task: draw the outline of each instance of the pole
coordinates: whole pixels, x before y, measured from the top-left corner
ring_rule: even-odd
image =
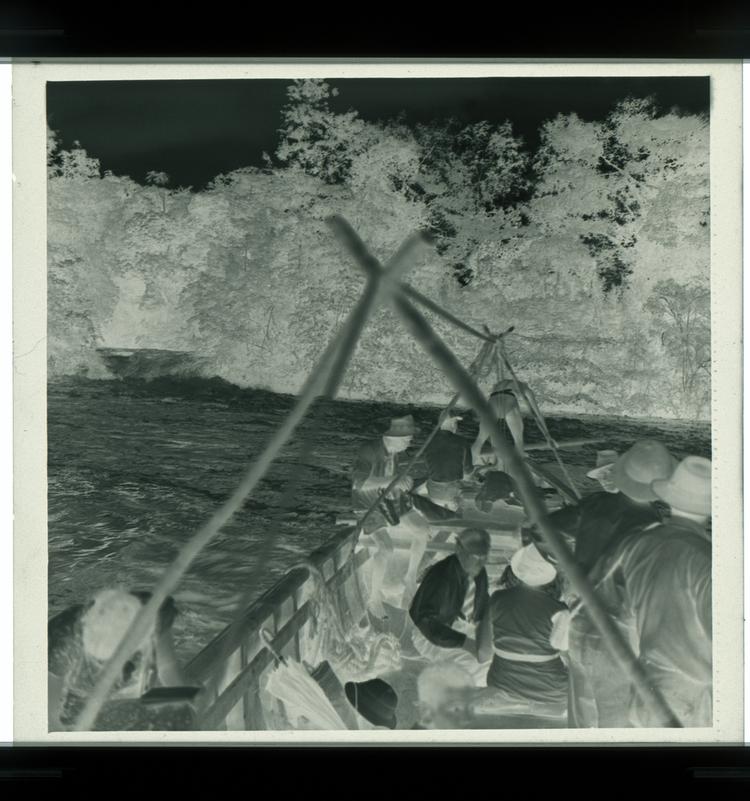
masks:
[[[202,550],[241,507],[251,492],[263,477],[306,413],[333,370],[344,367],[342,354],[346,348],[351,352],[362,331],[371,312],[394,283],[393,279],[403,272],[417,247],[428,239],[424,234],[411,236],[402,248],[387,273],[378,266],[382,279],[377,278],[373,271],[373,279],[368,281],[362,296],[342,327],[329,344],[320,360],[306,381],[295,405],[263,452],[251,466],[235,491],[182,548],[153,590],[150,600],[139,613],[100,676],[73,728],[77,731],[86,731],[92,727],[101,708],[122,670],[125,663],[154,625],[159,608]]]

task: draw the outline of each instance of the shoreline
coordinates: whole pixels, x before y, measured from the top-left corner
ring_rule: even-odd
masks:
[[[265,387],[241,386],[218,376],[209,377],[192,374],[188,375],[168,374],[150,377],[123,377],[115,375],[94,377],[71,374],[60,374],[47,377],[47,386],[62,385],[73,382],[88,383],[94,384],[116,382],[132,386],[152,386],[161,382],[178,384],[199,383],[214,387],[218,390],[223,389],[234,394],[265,394],[288,399],[291,404],[297,396],[293,393],[281,392]],[[636,416],[605,412],[599,413],[578,411],[570,408],[549,408],[541,410],[546,417],[591,420],[616,419],[642,423],[648,425],[667,425],[671,424],[711,428],[711,418],[692,418]],[[447,403],[425,402],[413,402],[378,398],[372,399],[339,395],[332,403],[343,403],[366,406],[380,406],[404,409],[415,408],[440,411],[446,407]],[[468,407],[457,404],[453,407],[458,411],[472,413]]]

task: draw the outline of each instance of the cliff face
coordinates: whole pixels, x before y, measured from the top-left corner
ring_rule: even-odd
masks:
[[[154,376],[163,371],[219,377],[238,385],[295,394],[364,288],[364,279],[325,222],[332,213],[344,216],[383,264],[413,231],[428,228],[436,235],[436,248],[415,260],[406,280],[474,327],[515,328],[507,349],[520,378],[532,385],[544,410],[558,412],[707,419],[710,415],[710,329],[707,122],[694,117],[655,116],[637,104],[621,108],[606,124],[585,123],[571,115],[548,122],[533,160],[514,148],[510,128],[470,132],[488,147],[452,152],[453,138],[369,125],[332,179],[321,177],[315,158],[331,159],[340,150],[310,151],[280,168],[237,170],[201,192],[140,186],[130,179],[73,168],[50,172],[48,198],[48,346],[50,375],[107,374]],[[446,381],[408,335],[392,311],[384,307],[368,323],[340,392],[344,398],[443,404],[451,393]],[[472,363],[481,343],[426,314],[464,365]],[[535,182],[518,189],[532,165]],[[112,351],[127,346],[130,356]]]

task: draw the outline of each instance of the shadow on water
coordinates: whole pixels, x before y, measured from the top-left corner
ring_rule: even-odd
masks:
[[[184,543],[236,486],[250,462],[261,451],[295,401],[292,396],[239,388],[220,380],[160,378],[155,380],[101,381],[66,379],[48,386],[49,613],[78,602],[98,588],[115,584],[137,588],[151,587]],[[431,431],[438,410],[378,402],[318,402],[239,514],[196,561],[175,594],[182,611],[175,634],[181,657],[191,656],[229,621],[235,600],[250,589],[245,585],[261,545],[270,535],[275,537],[268,565],[255,589],[260,595],[294,562],[331,537],[337,516],[349,514],[349,469],[358,445],[381,432],[391,416],[412,413],[420,430],[415,445]],[[558,440],[585,438],[599,441],[563,452],[570,466],[593,467],[598,449],[613,448],[621,452],[637,438],[659,438],[679,459],[689,453],[710,456],[710,425],[695,423],[581,416],[549,419],[551,434]],[[302,437],[311,434],[314,446],[309,463],[297,465]],[[472,414],[466,414],[459,432],[470,438],[477,433]],[[526,420],[526,441],[539,443],[543,439],[532,420]],[[296,469],[301,470],[294,497],[281,504]]]

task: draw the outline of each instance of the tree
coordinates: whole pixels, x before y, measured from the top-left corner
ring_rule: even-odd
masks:
[[[146,175],[146,183],[149,185],[163,188],[169,185],[170,178],[166,172],[158,171],[149,171]],[[162,191],[160,194],[162,202],[162,212],[166,214],[166,191]]]
[[[282,127],[280,131],[280,142],[275,155],[283,163],[297,166],[309,174],[329,184],[341,183],[349,176],[353,156],[367,148],[368,142],[366,135],[367,127],[356,111],[351,110],[342,114],[336,113],[330,108],[330,99],[338,95],[338,90],[321,80],[297,80],[287,90],[288,102],[282,111]]]
[[[669,357],[677,375],[676,386],[680,394],[678,410],[689,412],[697,418],[710,406],[711,353],[710,340],[710,292],[707,284],[694,282],[682,286],[672,279],[657,283],[651,296],[646,303],[646,310],[652,314],[654,325],[662,347]]]
[[[417,192],[428,208],[430,225],[438,238],[438,250],[449,262],[456,281],[463,286],[468,285],[474,276],[472,263],[478,247],[509,221],[509,214],[528,188],[528,155],[523,149],[522,141],[514,136],[510,122],[495,124],[483,122],[462,126],[458,120],[450,119],[439,123],[418,126],[414,134],[422,149],[418,175],[409,189]],[[513,221],[520,224],[520,216]]]

